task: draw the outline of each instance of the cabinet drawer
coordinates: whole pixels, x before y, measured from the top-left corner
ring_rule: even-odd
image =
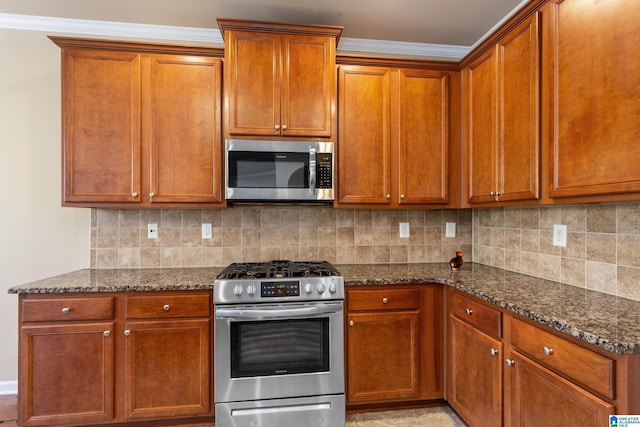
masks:
[[[114,314],[114,297],[84,297],[80,298],[58,298],[26,299],[21,302],[22,322],[55,321],[73,321],[96,320],[108,320],[113,318]]]
[[[165,318],[188,317],[207,317],[210,313],[212,302],[209,295],[170,295],[149,296],[130,296],[125,298],[125,316],[127,319],[138,318]]]
[[[511,326],[511,332],[512,348],[530,357],[538,362],[610,399],[615,399],[614,377],[615,361],[527,323],[513,319]]]
[[[450,307],[451,313],[472,325],[495,337],[502,338],[502,313],[470,298],[452,291],[450,295]]]
[[[347,310],[386,310],[409,309],[419,309],[420,305],[420,289],[387,289],[377,290],[349,290],[347,296]]]

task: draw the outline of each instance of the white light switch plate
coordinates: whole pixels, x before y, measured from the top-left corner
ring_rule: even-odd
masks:
[[[410,236],[410,226],[408,222],[403,222],[399,223],[399,237],[402,238],[409,238]]]
[[[567,243],[567,226],[565,225],[554,224],[553,231],[553,245],[555,246],[566,247]]]
[[[456,223],[451,222],[447,222],[446,224],[446,228],[445,237],[450,238],[454,238],[456,235]]]
[[[202,239],[211,239],[212,237],[212,224],[210,223],[203,223],[201,233]]]

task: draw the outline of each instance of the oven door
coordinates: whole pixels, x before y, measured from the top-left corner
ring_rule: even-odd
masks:
[[[215,402],[227,402],[334,394],[344,393],[343,319],[343,301],[320,302],[215,306]]]

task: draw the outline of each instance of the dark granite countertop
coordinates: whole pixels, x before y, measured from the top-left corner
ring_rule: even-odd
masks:
[[[104,292],[177,290],[212,289],[215,278],[223,268],[218,266],[210,268],[176,268],[128,269],[84,269],[56,276],[13,287],[8,290],[9,293],[28,294],[55,293]]]
[[[344,277],[346,285],[382,284],[438,283],[454,287],[489,302],[615,353],[640,353],[640,302],[627,299],[473,263],[465,263],[460,271],[452,272],[447,263],[423,264],[341,265],[336,266]],[[85,269],[10,288],[8,293],[53,293],[212,289],[215,277],[223,268],[163,268],[159,269]]]
[[[452,272],[446,263],[428,264],[350,265],[339,265],[338,269],[344,277],[346,285],[381,284],[435,283],[448,285],[489,302],[615,353],[640,353],[640,302],[618,297],[573,286],[524,275],[474,263],[465,263],[460,271]]]

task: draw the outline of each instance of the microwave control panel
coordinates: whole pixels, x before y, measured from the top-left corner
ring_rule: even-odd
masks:
[[[316,168],[317,182],[317,188],[324,188],[329,189],[333,188],[332,177],[332,153],[319,153],[316,160],[317,162]]]

